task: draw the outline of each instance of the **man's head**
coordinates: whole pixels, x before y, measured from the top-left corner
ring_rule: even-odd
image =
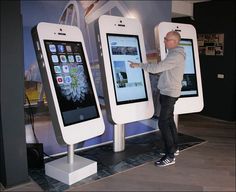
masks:
[[[176,31],[171,31],[167,33],[165,38],[164,39],[165,46],[167,49],[174,48],[178,46],[179,42],[181,39],[181,38],[180,34]]]

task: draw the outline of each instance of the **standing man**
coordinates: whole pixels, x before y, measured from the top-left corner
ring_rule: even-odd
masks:
[[[175,163],[175,153],[178,153],[177,136],[178,138],[176,124],[175,126],[173,111],[174,113],[174,106],[179,97],[181,93],[182,83],[184,70],[185,56],[184,48],[179,46],[179,44],[181,37],[179,33],[175,31],[169,31],[164,39],[165,46],[168,51],[167,55],[165,59],[156,64],[152,64],[136,63],[130,61],[130,67],[133,68],[139,67],[150,73],[161,73],[158,82],[158,87],[160,90],[160,99],[161,109],[160,114],[158,120],[158,125],[161,132],[162,136],[165,146],[165,154],[162,158],[155,162],[155,166],[161,167],[173,164]]]

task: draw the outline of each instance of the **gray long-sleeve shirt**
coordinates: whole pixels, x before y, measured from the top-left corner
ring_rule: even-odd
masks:
[[[170,49],[169,48],[168,53],[165,59],[160,62],[156,64],[147,64],[141,63],[140,66],[141,68],[150,73],[161,73],[160,77],[158,81],[158,87],[160,90],[161,94],[173,97],[179,97],[181,93],[182,84],[184,69],[185,59],[185,55],[184,48],[182,47],[175,47],[177,48]]]

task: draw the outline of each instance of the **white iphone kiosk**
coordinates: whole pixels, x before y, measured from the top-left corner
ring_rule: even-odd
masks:
[[[146,62],[146,53],[144,43],[142,28],[141,24],[137,19],[133,19],[107,15],[103,15],[98,19],[97,33],[98,51],[100,58],[101,72],[103,83],[105,102],[109,120],[114,124],[114,151],[120,151],[124,150],[124,124],[150,118],[154,115],[154,109],[151,89],[149,75],[141,69],[132,69],[129,65],[129,60],[139,62]]]
[[[201,77],[199,57],[197,40],[197,36],[195,28],[189,24],[185,24],[166,22],[162,22],[157,26],[155,28],[155,37],[157,49],[160,50],[160,54],[162,61],[166,57],[167,51],[164,42],[164,38],[169,31],[176,31],[180,33],[181,37],[180,45],[184,48],[186,55],[185,65],[185,69],[182,84],[181,96],[178,100],[175,105],[175,111],[174,111],[176,123],[178,122],[178,114],[192,113],[196,112],[200,112],[203,108],[204,104],[203,102],[202,83]]]
[[[100,107],[89,64],[82,34],[78,27],[55,24],[47,23],[40,23],[32,29],[32,36],[36,54],[44,86],[49,108],[50,114],[58,143],[68,145],[68,158],[62,158],[45,164],[45,170],[47,175],[70,185],[97,172],[97,162],[74,155],[73,145],[82,141],[101,135],[105,129],[104,123]]]

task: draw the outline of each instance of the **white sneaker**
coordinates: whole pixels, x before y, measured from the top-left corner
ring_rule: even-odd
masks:
[[[178,156],[180,152],[178,148],[174,154],[176,156]]]
[[[180,152],[178,148],[174,154],[176,156],[178,156]],[[160,155],[164,156],[165,154],[165,152],[160,152]]]

